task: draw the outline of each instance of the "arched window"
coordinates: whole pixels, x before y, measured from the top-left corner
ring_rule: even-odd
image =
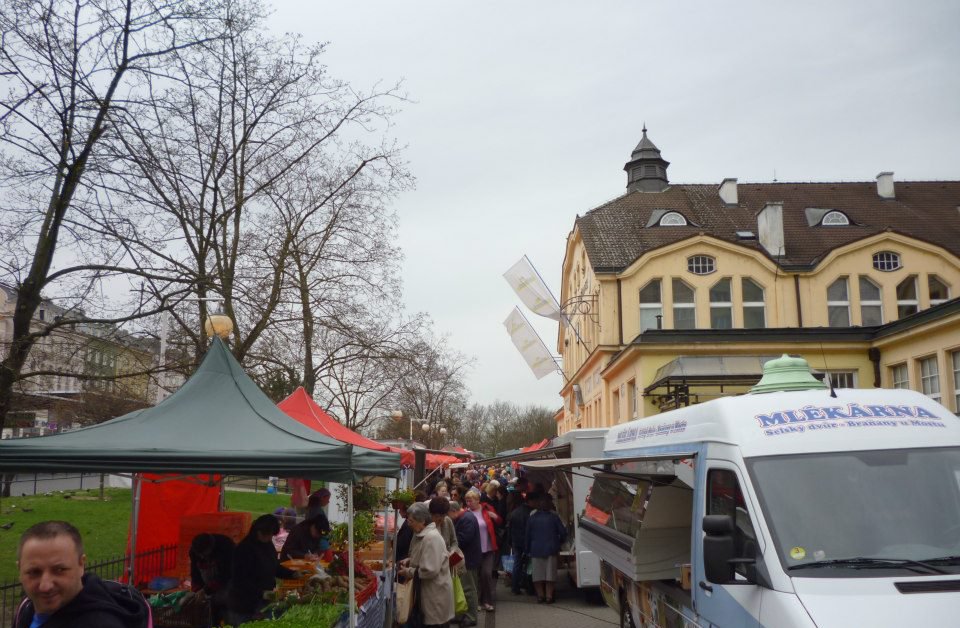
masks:
[[[848,217],[844,213],[834,210],[825,214],[821,222],[822,226],[846,226],[850,224]]]
[[[673,325],[674,329],[696,329],[695,297],[695,290],[680,279],[674,278],[672,281],[673,305]]]
[[[875,326],[883,324],[883,320],[882,297],[881,288],[866,277],[860,275],[859,280],[861,319],[862,326]]]
[[[765,312],[764,289],[756,282],[749,278],[745,277],[741,279],[741,284],[743,307],[743,324],[744,328],[765,328]]]
[[[884,272],[890,272],[898,270],[902,267],[901,260],[899,254],[891,251],[883,251],[873,254],[872,258],[873,266],[876,270]]]
[[[706,275],[715,272],[716,268],[715,261],[713,257],[705,255],[696,255],[688,258],[688,271],[697,275]]]
[[[658,317],[662,317],[661,283],[660,279],[654,279],[640,290],[640,331],[641,333],[649,329],[658,329]]]
[[[898,312],[898,318],[903,318],[915,313],[919,310],[919,302],[917,296],[917,286],[916,277],[911,276],[901,282],[896,288]]]
[[[732,308],[731,283],[729,278],[724,278],[719,281],[710,288],[710,307],[711,329],[728,329],[732,328]]]
[[[684,216],[677,212],[668,212],[661,217],[659,223],[660,226],[685,226],[688,224]]]
[[[831,284],[827,290],[828,320],[829,327],[850,327],[850,320],[849,301],[847,279],[846,277],[841,277]]]
[[[930,304],[931,306],[938,305],[950,299],[949,287],[935,275],[928,275],[928,285]]]

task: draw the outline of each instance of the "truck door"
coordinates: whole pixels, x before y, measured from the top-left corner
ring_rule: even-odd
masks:
[[[702,545],[703,534],[700,521],[694,521],[694,527],[697,540],[695,574],[697,581],[693,588],[696,611],[706,625],[728,627],[759,627],[761,587],[746,583],[743,565],[737,567],[737,579],[742,580],[744,584],[719,585],[705,581]],[[727,515],[733,517],[735,524],[734,538],[737,557],[755,557],[758,549],[749,503],[745,500],[741,489],[743,481],[737,468],[731,463],[720,461],[708,461],[705,490],[701,493],[705,501],[703,513],[709,515]]]

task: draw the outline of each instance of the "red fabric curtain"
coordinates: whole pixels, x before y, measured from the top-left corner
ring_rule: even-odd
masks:
[[[183,516],[217,511],[219,504],[219,476],[207,476],[200,479],[204,481],[212,479],[212,487],[195,481],[164,479],[177,476],[170,475],[143,474],[140,509],[138,523],[136,549],[138,553],[169,545],[179,544],[180,520]],[[131,536],[133,519],[131,515],[131,529],[128,533],[127,548],[131,551]]]

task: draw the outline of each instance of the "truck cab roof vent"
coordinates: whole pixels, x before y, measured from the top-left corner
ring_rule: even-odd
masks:
[[[765,362],[763,369],[763,375],[760,381],[750,389],[751,394],[821,389],[829,388],[825,383],[816,379],[812,374],[808,362],[802,358],[784,354],[779,358]]]

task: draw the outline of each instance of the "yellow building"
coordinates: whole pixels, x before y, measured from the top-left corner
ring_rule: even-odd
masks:
[[[785,352],[802,356],[839,387],[909,387],[931,396],[960,414],[960,241],[960,182],[894,182],[893,173],[882,172],[874,182],[744,184],[729,178],[718,184],[669,184],[668,165],[645,131],[627,166],[627,193],[578,217],[568,238],[562,271],[561,302],[571,324],[560,327],[558,342],[567,381],[561,392],[565,408],[557,416],[558,434],[577,427],[604,427],[717,396],[740,393],[760,379],[762,363]]]

